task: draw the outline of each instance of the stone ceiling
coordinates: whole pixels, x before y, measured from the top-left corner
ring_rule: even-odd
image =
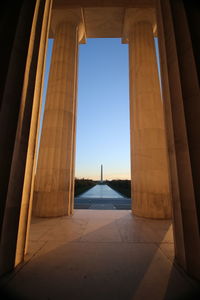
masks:
[[[108,0],[104,1],[94,0],[54,0],[53,5],[52,20],[58,12],[62,13],[67,10],[79,10],[85,29],[85,34],[84,41],[88,38],[124,38],[124,42],[126,42],[126,37],[124,32],[125,24],[125,20],[127,13],[127,9],[133,8],[140,9],[147,9],[155,7],[155,0]],[[51,26],[51,32],[50,36],[53,37],[53,26]]]

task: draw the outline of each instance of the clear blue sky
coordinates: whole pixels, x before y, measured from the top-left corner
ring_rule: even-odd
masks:
[[[104,179],[130,179],[130,140],[129,117],[129,81],[128,58],[128,45],[121,44],[121,39],[88,39],[86,44],[79,46],[79,65],[78,88],[77,136],[76,139],[76,169],[75,176],[78,178],[85,178],[100,179],[100,165],[103,164],[104,168]],[[43,100],[45,99],[47,84],[53,41],[49,39],[44,86]],[[158,52],[157,38],[156,40],[156,51]],[[44,101],[43,102],[43,111],[44,109]]]
[[[76,177],[80,177],[100,179],[100,165],[103,164],[104,168],[104,179],[119,178],[130,178],[130,142],[129,119],[129,99],[128,66],[128,46],[121,44],[121,39],[88,39],[86,45],[80,45],[79,58],[78,102],[77,135],[76,170]]]

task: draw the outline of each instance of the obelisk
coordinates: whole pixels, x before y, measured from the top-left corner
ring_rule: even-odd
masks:
[[[103,165],[101,163],[101,185],[103,182]]]

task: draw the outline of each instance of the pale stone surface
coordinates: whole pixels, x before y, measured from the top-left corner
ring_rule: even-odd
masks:
[[[38,114],[42,90],[42,80],[44,68],[44,64],[45,50],[48,33],[49,17],[49,12],[51,8],[51,0],[45,1],[44,5],[40,5],[42,1],[34,1],[18,3],[18,10],[14,7],[11,15],[9,11],[2,11],[5,20],[13,20],[9,24],[9,30],[4,32],[8,34],[5,44],[8,53],[2,52],[5,60],[7,55],[10,56],[9,67],[6,71],[2,68],[2,74],[5,73],[5,81],[1,80],[3,83],[1,90],[5,96],[1,99],[0,120],[0,141],[1,146],[0,157],[1,180],[0,187],[0,198],[2,204],[6,199],[5,206],[1,204],[0,213],[0,275],[13,269],[14,266],[23,260],[28,229],[27,225],[31,210],[30,200],[32,191],[34,161],[34,157],[36,144],[36,134],[39,115]],[[10,38],[13,34],[13,40],[9,47],[7,42]],[[1,27],[7,28],[6,23],[1,23]],[[4,170],[4,162],[6,166]]]
[[[50,37],[54,36],[55,23],[62,21],[67,17],[69,19],[75,19],[80,21],[81,25],[79,28],[80,36],[79,40],[81,44],[86,42],[86,38],[119,38],[123,37],[123,42],[127,43],[128,36],[127,19],[134,14],[134,19],[141,18],[141,15],[150,20],[153,21],[154,32],[156,35],[156,28],[155,5],[154,0],[146,1],[142,1],[132,1],[131,8],[127,4],[123,3],[117,5],[113,3],[110,7],[107,2],[105,7],[105,5],[98,5],[95,2],[88,6],[85,1],[80,1],[79,6],[77,7],[71,7],[68,2],[60,4],[58,1],[54,1],[53,6],[52,15],[52,19],[50,31]]]
[[[75,111],[76,105],[77,55],[78,47],[78,29],[76,24],[62,23],[57,26],[54,43],[50,73],[49,78],[47,96],[43,124],[37,170],[35,188],[33,207],[33,211],[34,215],[45,217],[56,216],[61,216],[66,214],[70,214],[72,175],[74,144]]]
[[[61,24],[67,22],[71,24],[76,24],[78,28],[78,42],[81,43],[85,43],[86,39],[86,33],[84,20],[83,15],[83,11],[81,7],[73,8],[69,7],[71,8],[64,6],[66,7],[58,8],[60,7],[55,7],[52,9],[52,13],[50,31],[50,37],[53,38],[55,37],[57,28],[59,24]]]
[[[86,36],[89,38],[121,38],[123,26],[125,8],[124,10],[124,7],[87,7],[89,8],[84,8],[83,13],[84,18],[86,26]]]
[[[139,22],[147,22],[151,23],[154,36],[157,36],[157,28],[156,11],[154,6],[152,3],[152,7],[141,8],[141,7],[134,8],[130,8],[126,7],[124,14],[123,27],[123,40],[122,38],[123,43],[129,43],[129,35],[132,30],[133,25]]]
[[[175,241],[175,253],[178,263],[193,277],[200,279],[200,248],[198,208],[200,180],[199,171],[200,171],[199,152],[199,129],[200,95],[199,84],[193,46],[190,34],[190,30],[184,4],[181,2],[171,1],[171,5],[167,0],[158,1],[157,13],[159,36],[159,43],[161,62],[162,83],[167,125],[167,133],[169,148],[170,149],[169,156],[172,190],[172,195]],[[200,19],[195,13],[194,15],[194,22]],[[196,6],[193,6],[193,14],[194,12]]]
[[[45,60],[47,48],[48,36],[48,32],[50,24],[50,17],[49,13],[51,10],[52,4],[52,0],[48,0],[45,4],[44,10],[43,23],[41,31],[41,36],[38,57],[38,65],[36,75],[36,79],[33,105],[31,123],[29,142],[27,156],[23,190],[19,225],[17,243],[16,251],[15,264],[16,265],[22,261],[26,252],[27,248],[27,244],[29,235],[29,228],[31,219],[32,211],[32,204],[34,181],[34,175],[36,167],[36,151],[38,142],[37,137],[39,129],[38,127],[39,119],[39,115],[38,113],[40,110],[42,100],[43,84],[43,80],[40,79],[44,77],[45,65]],[[31,38],[32,45],[34,45],[34,38]],[[35,18],[38,17],[38,11],[35,15]],[[31,56],[33,51],[31,50]],[[31,64],[31,62],[27,61]]]
[[[74,216],[49,219],[34,218],[31,229],[29,253],[24,264],[14,276],[5,280],[7,290],[22,299],[71,299],[75,300],[82,299],[109,300],[113,299],[124,300],[140,300],[147,299],[158,300],[185,299],[184,297],[195,293],[197,289],[195,283],[179,272],[173,264],[173,240],[170,221],[148,220],[133,216],[130,211],[91,211],[75,210]],[[127,231],[130,238],[127,240]]]
[[[135,215],[152,218],[171,218],[171,203],[168,168],[166,140],[165,137],[165,130],[163,110],[163,105],[161,99],[155,51],[152,26],[150,22],[141,21],[133,24],[130,28],[129,39],[130,78],[130,95],[131,147],[131,160],[133,211]]]

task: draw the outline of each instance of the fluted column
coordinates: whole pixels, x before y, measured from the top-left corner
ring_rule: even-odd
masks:
[[[131,24],[129,31],[129,54],[130,76],[130,112],[131,152],[132,195],[132,208],[135,215],[152,218],[171,218],[171,201],[169,183],[168,166],[163,107],[161,97],[155,50],[152,24],[148,21],[142,20]]]
[[[72,23],[62,22],[56,28],[48,86],[43,124],[37,170],[35,188],[33,208],[34,215],[45,217],[58,216],[70,214],[70,206],[72,177],[73,155],[74,147],[73,143],[74,139],[75,100],[76,96],[77,64],[78,38],[78,26]]]
[[[163,89],[163,93],[167,124],[168,142],[170,146],[170,164],[172,188],[173,218],[173,223],[175,254],[175,261],[188,273],[194,278],[200,280],[200,236],[199,232],[200,216],[200,206],[198,205],[200,197],[200,143],[199,145],[200,133],[199,121],[200,115],[200,96],[198,72],[198,61],[196,55],[195,48],[197,44],[198,35],[195,35],[199,28],[190,24],[199,24],[199,19],[198,10],[199,4],[195,1],[190,1],[186,3],[182,1],[165,0],[161,0],[157,2],[157,11],[159,42],[161,57],[161,66]]]
[[[2,7],[2,14],[5,20],[12,20],[9,26],[9,31],[5,30],[5,23],[2,21],[0,25],[3,38],[14,42],[1,45],[2,54],[1,69],[2,77],[1,84],[3,84],[1,90],[0,129],[0,203],[0,275],[10,272],[16,264],[23,260],[23,253],[19,260],[18,254],[24,247],[24,241],[26,238],[26,231],[27,217],[30,203],[29,201],[31,192],[32,162],[34,153],[35,141],[35,126],[37,122],[37,114],[40,97],[41,77],[38,75],[43,67],[45,42],[45,37],[47,31],[51,1],[40,0],[34,1],[28,1],[14,2],[11,11],[8,3]]]

